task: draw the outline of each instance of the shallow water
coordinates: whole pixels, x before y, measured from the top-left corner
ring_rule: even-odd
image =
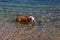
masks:
[[[40,6],[37,6],[37,5],[33,6],[32,4],[28,3],[27,7],[26,4],[22,3],[21,4],[20,3],[16,3],[16,2],[13,3],[13,2],[11,3],[11,2],[8,3],[8,2],[4,2],[4,3],[3,2],[0,2],[1,4],[0,4],[1,6],[0,6],[0,40],[60,40],[60,8],[58,8],[56,7],[55,9],[54,7],[47,7],[47,6],[43,7],[40,8]],[[23,14],[23,15],[33,15],[35,17],[35,20],[36,20],[36,24],[33,26],[32,25],[28,25],[28,24],[20,24],[20,23],[16,23],[15,20],[16,19],[16,14]],[[33,7],[30,9],[30,6]],[[36,7],[38,7],[36,8]],[[22,6],[22,7],[21,6]],[[20,7],[21,7],[21,8]],[[25,8],[24,7],[25,7]]]

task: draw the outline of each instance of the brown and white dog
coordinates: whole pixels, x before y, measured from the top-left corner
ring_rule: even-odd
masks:
[[[17,15],[16,20],[16,22],[20,22],[31,23],[35,23],[35,20],[33,16],[29,16],[21,15]]]

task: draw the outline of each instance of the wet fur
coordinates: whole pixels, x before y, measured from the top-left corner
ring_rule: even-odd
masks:
[[[17,15],[16,19],[16,23],[17,22],[23,23],[21,22],[26,23],[30,23],[31,19],[31,18],[28,17],[30,16],[21,15]]]

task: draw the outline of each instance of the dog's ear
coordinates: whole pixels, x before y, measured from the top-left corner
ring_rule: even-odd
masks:
[[[28,22],[32,22],[30,21],[33,19],[29,18],[27,20]]]

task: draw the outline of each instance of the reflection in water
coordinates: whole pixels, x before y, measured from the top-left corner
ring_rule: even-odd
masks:
[[[22,24],[18,23],[16,27],[19,29],[22,29],[24,33],[25,32],[32,33],[36,28],[36,26],[34,26],[26,24]]]

